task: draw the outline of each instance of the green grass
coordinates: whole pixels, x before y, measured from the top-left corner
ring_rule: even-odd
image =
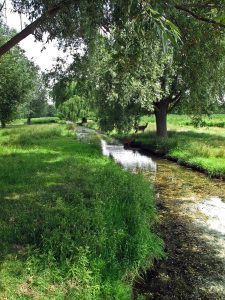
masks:
[[[120,299],[131,299],[131,285],[133,279],[141,268],[148,267],[152,258],[162,256],[162,242],[155,234],[152,228],[156,215],[154,204],[154,194],[148,183],[140,176],[129,173],[122,169],[109,159],[102,156],[99,147],[99,142],[92,137],[92,144],[81,143],[74,138],[74,133],[67,130],[65,125],[52,124],[46,125],[19,126],[0,130],[0,234],[1,238],[0,259],[0,299]]]
[[[32,118],[31,121],[32,124],[42,124],[53,123],[57,123],[60,119],[57,117],[42,117],[40,118]]]
[[[31,120],[31,124],[43,124],[56,123],[60,122],[60,119],[57,117],[41,117],[39,118],[32,118]],[[22,125],[27,124],[27,119],[18,119],[14,120],[11,124],[12,125]]]
[[[225,126],[225,114],[213,114],[212,116],[208,117],[207,116],[203,116],[201,124],[199,124],[201,128],[202,127],[220,127],[224,128]],[[181,115],[169,114],[167,120],[168,118],[168,124],[171,126],[193,126],[193,122],[190,116],[185,115]],[[141,123],[147,123],[145,122],[151,123],[149,124],[155,123],[155,119],[154,115],[150,115],[152,116],[143,116],[141,119]]]

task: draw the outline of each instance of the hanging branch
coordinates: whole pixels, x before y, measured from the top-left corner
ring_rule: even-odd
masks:
[[[201,21],[215,25],[216,25],[222,28],[225,28],[225,24],[224,24],[220,22],[218,22],[212,19],[204,17],[205,16],[201,16],[196,13],[192,11],[187,7],[183,5],[175,5],[175,8],[178,10],[183,11],[187,13],[196,19],[200,21]]]

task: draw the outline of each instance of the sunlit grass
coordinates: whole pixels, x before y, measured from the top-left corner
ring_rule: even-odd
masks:
[[[123,170],[110,160],[101,155],[98,141],[91,136],[91,144],[81,143],[75,139],[74,132],[59,124],[22,126],[0,130],[0,234],[1,238],[0,259],[0,299],[131,299],[131,285],[132,279],[140,268],[146,268],[153,257],[162,255],[162,243],[152,230],[152,225],[155,218],[154,195],[148,184],[141,176],[133,175]]]
[[[224,128],[225,126],[225,114],[214,114],[210,116],[202,116],[202,120],[199,125],[204,128],[209,127],[217,127]],[[191,116],[186,115],[168,114],[167,118],[170,129],[172,129],[177,126],[193,126],[193,122]],[[149,116],[144,116],[142,117],[140,122],[143,123],[155,124],[155,118],[154,114]]]

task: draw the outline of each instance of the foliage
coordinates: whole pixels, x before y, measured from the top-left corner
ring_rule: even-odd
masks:
[[[74,72],[76,76],[87,83],[86,89],[92,90],[94,103],[97,108],[101,127],[107,130],[114,128],[128,130],[138,120],[141,115],[159,110],[158,104],[164,101],[166,111],[172,110],[180,102],[183,112],[199,115],[212,113],[216,102],[217,104],[223,96],[225,63],[224,56],[224,32],[216,27],[209,23],[202,23],[194,18],[188,18],[175,9],[168,9],[164,1],[157,1],[157,5],[153,0],[152,5],[156,5],[158,10],[164,12],[166,17],[175,21],[180,29],[182,42],[175,44],[168,42],[166,48],[158,34],[147,26],[145,16],[132,20],[124,18],[123,26],[121,27],[115,25],[108,34],[96,36],[83,57],[83,63],[79,60],[75,61]],[[196,11],[207,14],[211,13],[213,18],[213,12],[209,7],[199,9],[196,3]],[[218,10],[222,4],[218,3]],[[84,71],[83,77],[79,74]],[[217,14],[216,8],[214,14]]]
[[[76,141],[73,137],[74,133],[67,130],[62,125],[52,124],[53,125],[26,126],[2,130],[0,134],[1,144],[0,150],[1,168],[0,176],[1,202],[0,224],[1,246],[1,281],[0,298],[17,299],[21,298],[62,299],[68,298],[75,299],[131,299],[131,281],[140,268],[148,266],[152,258],[161,256],[162,252],[161,240],[154,234],[152,227],[155,218],[154,195],[149,185],[141,176],[128,173],[111,161],[101,155],[98,140],[93,144],[86,144]]]
[[[55,117],[57,113],[57,112],[56,108],[54,104],[48,104],[47,107],[47,111],[46,115],[49,117]]]
[[[32,119],[31,123],[34,124],[43,124],[54,123],[58,123],[59,119],[58,117],[43,117],[39,118],[32,118]]]
[[[20,48],[16,47],[11,52],[6,54],[0,61],[0,119],[4,128],[6,122],[8,122],[12,120],[16,112],[18,105],[26,100],[26,95],[32,90],[33,86],[33,81],[32,77],[36,75],[36,67],[25,56]],[[0,43],[6,40],[6,38],[12,34],[7,27],[2,26],[0,29]]]
[[[38,73],[38,70],[35,75],[34,73],[32,78],[33,82],[33,87],[26,95],[26,102],[21,105],[20,110],[20,114],[22,118],[25,117],[30,121],[32,117],[39,117],[46,116],[47,114],[48,103],[47,102],[47,90],[44,84],[43,80],[42,75]]]
[[[31,2],[24,0],[16,1],[13,0],[12,3],[16,11],[27,14],[30,20],[33,21],[51,9],[51,8],[58,7],[58,13],[56,17],[47,19],[44,23],[39,24],[39,28],[35,34],[38,39],[41,39],[44,33],[48,32],[50,40],[55,38],[59,39],[61,45],[78,49],[83,43],[87,44],[98,35],[99,29],[105,32],[111,30],[114,26],[122,28],[127,22],[137,19],[137,23],[142,23],[138,21],[143,15],[146,20],[145,26],[153,27],[161,33],[167,38],[175,39],[179,38],[179,31],[175,24],[168,20],[154,8],[152,6],[150,2],[141,3],[137,0],[129,0],[125,1],[117,0],[112,0],[108,1],[102,0],[97,0],[93,2],[87,1],[70,1],[70,0],[61,2],[53,0],[47,1],[31,1]]]

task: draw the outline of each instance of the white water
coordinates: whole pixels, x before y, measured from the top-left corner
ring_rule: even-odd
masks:
[[[124,149],[124,145],[110,145],[105,142],[107,141],[101,140],[102,151],[103,155],[107,156],[111,156],[116,162],[122,165],[125,169],[130,170],[138,170],[138,169],[151,171],[156,172],[157,167],[156,162],[154,162],[152,158],[142,155],[137,151],[136,150]]]

